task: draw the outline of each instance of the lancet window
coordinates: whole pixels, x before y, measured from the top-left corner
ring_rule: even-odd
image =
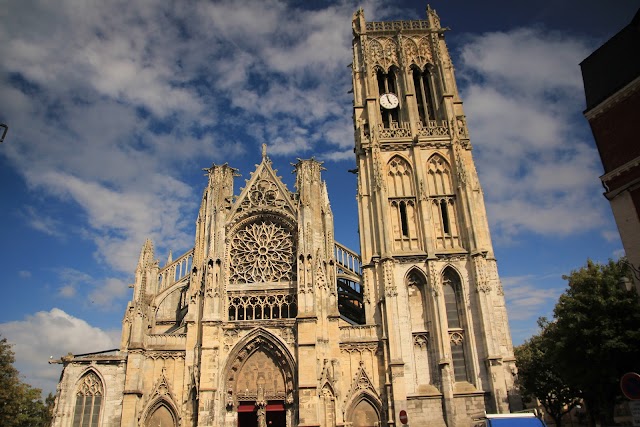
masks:
[[[412,270],[407,277],[407,283],[409,298],[409,308],[414,349],[415,367],[415,376],[416,384],[428,384],[432,382],[430,360],[435,359],[430,356],[431,348],[429,344],[429,331],[427,328],[429,315],[431,315],[427,298],[428,293],[426,287],[427,283],[424,275],[416,270]]]
[[[73,427],[97,427],[99,422],[100,414],[104,392],[101,380],[94,372],[90,372],[83,376],[78,386],[76,394],[76,402],[73,420]]]
[[[468,373],[467,358],[465,349],[466,345],[466,341],[464,325],[464,317],[461,284],[459,275],[451,268],[447,268],[443,275],[443,291],[447,318],[447,322],[451,352],[455,381],[468,381],[469,377]]]
[[[388,162],[388,168],[387,183],[390,206],[391,220],[394,237],[394,249],[400,251],[419,250],[419,244],[418,231],[416,219],[416,204],[413,181],[414,179],[412,169],[410,165],[405,159],[400,156],[395,156]]]
[[[431,126],[430,121],[436,120],[436,109],[434,89],[434,81],[432,73],[428,67],[423,70],[413,67],[412,72],[413,82],[416,96],[416,100],[418,108],[419,119],[424,126]]]
[[[400,97],[398,92],[397,75],[397,71],[395,67],[392,67],[388,72],[384,72],[382,69],[378,68],[376,74],[379,96],[389,93],[394,93],[400,101]],[[381,107],[381,119],[385,128],[391,127],[391,123],[398,123],[399,119],[399,106],[392,109],[386,109]]]
[[[327,427],[335,427],[336,423],[335,397],[331,389],[326,385],[322,388],[321,402],[322,400],[324,421],[323,425]]]
[[[429,200],[433,225],[433,235],[436,240],[435,245],[437,249],[454,249],[460,247],[460,241],[457,220],[457,211],[456,200],[450,165],[441,155],[435,154],[429,160],[427,169],[429,193]]]

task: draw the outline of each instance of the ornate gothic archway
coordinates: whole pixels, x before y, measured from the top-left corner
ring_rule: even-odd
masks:
[[[295,387],[294,360],[289,351],[277,337],[262,328],[258,328],[251,332],[238,343],[230,353],[225,379],[226,395],[226,410],[236,413],[239,427],[284,427],[291,424],[294,414],[293,404],[295,399],[294,393]]]

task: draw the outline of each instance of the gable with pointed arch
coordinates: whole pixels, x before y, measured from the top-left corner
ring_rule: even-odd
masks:
[[[178,427],[179,419],[177,418],[175,409],[171,403],[165,399],[157,399],[151,407],[148,408],[144,423],[142,425],[145,427],[155,427],[159,426],[166,427]]]
[[[180,417],[178,407],[176,400],[166,375],[166,368],[163,367],[162,372],[155,384],[151,394],[149,394],[144,405],[145,409],[140,415],[141,425],[145,427],[157,426],[156,421],[161,422],[163,427],[165,422],[169,423],[167,426],[177,427],[180,423]]]
[[[263,328],[257,328],[252,331],[235,345],[229,354],[225,376],[226,402],[227,408],[237,408],[241,402],[257,402],[273,400],[283,401],[287,404],[292,404],[294,400],[295,380],[295,360],[285,345],[275,336]],[[255,369],[256,363],[261,363],[262,374]]]

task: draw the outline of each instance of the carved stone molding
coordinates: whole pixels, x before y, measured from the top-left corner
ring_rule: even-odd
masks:
[[[383,37],[378,38],[372,37],[367,41],[368,48],[367,50],[369,58],[374,65],[376,64],[381,66],[386,72],[391,65],[399,65],[397,52],[398,48],[397,44],[394,39]]]
[[[366,352],[370,352],[376,355],[380,349],[380,346],[378,342],[352,342],[350,343],[340,343],[340,350],[348,353],[352,353],[356,352],[361,353]]]
[[[416,332],[418,333],[413,333],[413,340],[414,346],[422,348],[426,348],[428,346],[429,340],[429,333],[427,332]]]
[[[419,37],[421,38],[403,36],[402,39],[403,57],[405,64],[415,64],[422,68],[426,65],[433,63],[433,58],[431,46],[431,42],[428,37]]]
[[[468,256],[465,254],[460,255],[450,254],[436,254],[438,261],[449,262],[464,262],[468,260]]]
[[[464,341],[464,335],[463,331],[450,331],[449,334],[449,338],[452,345],[461,345]]]
[[[492,288],[487,277],[486,260],[483,256],[475,256],[473,259],[475,269],[476,283],[476,288],[478,292],[489,293],[492,289]]]
[[[146,351],[144,353],[146,357],[154,360],[161,359],[165,360],[170,359],[175,359],[173,360],[181,359],[185,359],[185,353],[181,351],[171,352],[165,351],[161,352],[155,351]]]
[[[441,291],[441,278],[438,273],[438,269],[435,262],[430,262],[429,264],[430,280],[432,292],[435,297],[439,296]]]
[[[385,297],[393,297],[397,296],[397,288],[393,279],[393,267],[394,261],[391,259],[387,259],[382,262],[382,267],[384,280],[385,292]]]
[[[364,362],[361,361],[356,373],[352,381],[351,386],[349,390],[345,396],[345,404],[349,398],[363,392],[366,392],[374,396],[379,399],[379,395],[366,371],[364,366]]]

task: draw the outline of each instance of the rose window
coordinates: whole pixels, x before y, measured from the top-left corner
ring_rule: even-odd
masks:
[[[294,256],[294,248],[292,236],[285,228],[276,223],[268,221],[253,223],[238,231],[232,239],[230,252],[231,260],[230,271],[231,283],[256,283],[288,281],[295,279]]]

